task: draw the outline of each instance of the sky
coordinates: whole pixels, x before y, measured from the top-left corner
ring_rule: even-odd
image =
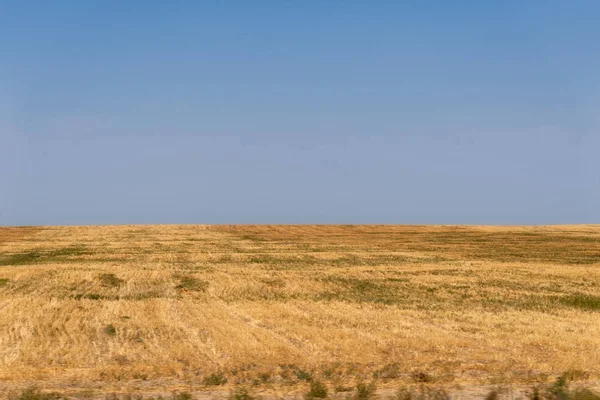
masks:
[[[461,224],[600,224],[600,1],[512,1],[355,1],[351,0],[203,1],[20,1],[0,0],[0,225],[210,224],[317,223]]]

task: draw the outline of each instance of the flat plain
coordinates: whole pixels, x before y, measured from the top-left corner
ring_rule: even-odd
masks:
[[[376,382],[380,389],[421,383],[454,389],[476,385],[521,385],[542,382],[567,372],[575,379],[594,381],[600,380],[600,225],[521,227],[458,226],[347,225],[264,226],[150,225],[146,226],[15,227],[0,228],[0,393],[35,385],[63,391],[158,393],[183,390],[195,393],[225,393],[243,385],[259,393],[281,396],[304,393],[310,381],[320,380],[334,393],[343,393],[358,382]]]

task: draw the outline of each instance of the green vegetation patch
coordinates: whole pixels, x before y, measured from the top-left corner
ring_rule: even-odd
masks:
[[[382,281],[366,279],[351,278],[336,276],[330,276],[322,280],[333,285],[332,290],[322,293],[317,296],[319,300],[338,300],[356,302],[387,304],[388,305],[401,303],[406,301],[408,297],[397,285],[383,283]]]
[[[67,397],[55,392],[43,392],[36,388],[30,388],[25,390],[19,394],[9,394],[9,400],[67,400]]]
[[[227,378],[221,371],[214,373],[207,376],[203,379],[203,383],[208,386],[220,386],[226,384],[228,380]]]
[[[196,278],[188,275],[179,277],[179,283],[176,287],[176,289],[183,290],[200,292],[204,292],[209,288],[209,283],[205,281]]]
[[[118,278],[115,274],[111,273],[105,273],[100,275],[98,279],[100,280],[103,286],[110,287],[118,287],[122,285],[125,281],[122,279]]]
[[[116,336],[116,329],[113,324],[109,324],[105,326],[103,330],[104,333],[110,336]]]
[[[85,246],[79,245],[71,246],[60,249],[47,250],[37,249],[24,252],[0,256],[0,266],[13,266],[37,264],[57,262],[65,262],[72,261],[72,257],[92,254]]]
[[[108,301],[131,300],[138,301],[159,298],[173,298],[173,296],[167,296],[163,291],[153,290],[144,292],[134,293],[123,295],[118,294],[112,295],[103,295],[96,293],[79,293],[71,295],[70,298],[77,300],[99,300]]]
[[[328,394],[328,390],[326,385],[322,382],[318,380],[313,380],[310,384],[310,389],[306,394],[304,398],[308,400],[315,399],[327,398]]]
[[[231,393],[229,398],[232,400],[255,400],[259,398],[257,397],[252,395],[248,389],[243,387],[238,387]]]
[[[362,383],[358,383],[356,387],[356,392],[354,398],[358,400],[367,400],[371,399],[375,397],[376,390],[377,390],[376,384],[374,381],[368,384]]]
[[[597,296],[585,294],[575,294],[560,298],[560,302],[565,305],[571,307],[589,311],[600,311],[600,296]]]

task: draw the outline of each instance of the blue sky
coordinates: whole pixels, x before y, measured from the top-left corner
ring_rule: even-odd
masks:
[[[600,23],[600,3],[595,1],[232,1],[0,1],[0,225],[172,223],[351,223],[516,224],[600,223]]]

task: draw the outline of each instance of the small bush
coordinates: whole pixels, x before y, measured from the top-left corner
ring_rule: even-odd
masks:
[[[413,378],[415,382],[420,383],[430,383],[434,381],[433,377],[430,375],[424,372],[417,372],[412,375]]]
[[[9,281],[9,279],[5,278],[0,278],[0,287],[7,285]]]
[[[568,388],[568,384],[565,375],[558,377],[554,384],[550,387],[549,392],[552,396],[558,399],[568,399],[569,397]]]
[[[226,376],[221,372],[217,372],[210,375],[206,376],[203,380],[204,385],[213,386],[220,386],[226,384],[228,380]]]
[[[115,336],[116,334],[116,328],[111,324],[109,324],[105,326],[103,330],[104,333],[110,336]]]
[[[311,382],[309,392],[304,396],[308,400],[312,399],[316,399],[327,398],[328,393],[327,386],[322,382],[318,380],[315,380]]]
[[[485,398],[485,400],[499,400],[499,395],[498,391],[494,390],[493,390],[487,394]]]
[[[103,286],[110,287],[118,287],[122,285],[125,281],[122,279],[118,278],[115,274],[111,273],[106,273],[99,276],[99,280],[100,280]]]
[[[258,377],[262,384],[263,383],[267,383],[271,380],[271,376],[270,373],[266,372],[264,372],[258,374]]]
[[[356,386],[356,393],[354,397],[357,400],[368,400],[373,398],[375,394],[377,387],[376,388],[376,383],[374,381],[369,384],[362,383],[358,383]]]
[[[310,381],[314,378],[313,377],[312,373],[301,369],[296,371],[295,372],[297,379],[306,381]]]
[[[247,388],[246,388],[240,387],[242,388],[236,388],[234,392],[232,392],[230,396],[230,400],[257,400],[258,398],[254,396],[252,396]]]

